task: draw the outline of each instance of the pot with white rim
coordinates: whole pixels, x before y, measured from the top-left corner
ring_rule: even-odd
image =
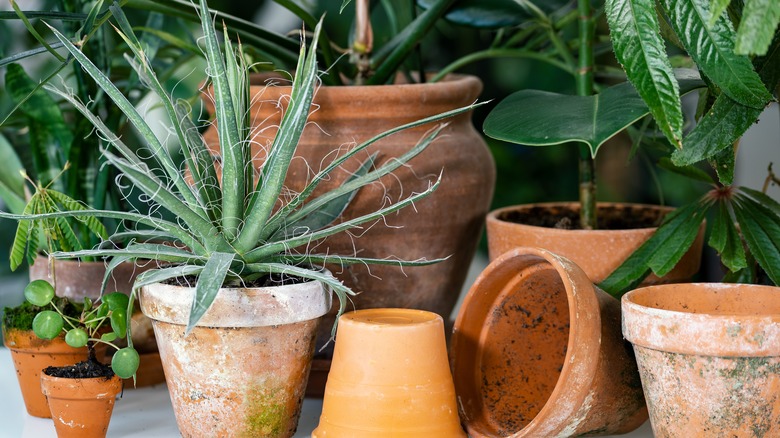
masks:
[[[179,429],[184,437],[211,436],[244,436],[289,437],[295,433],[314,350],[315,335],[321,318],[331,308],[331,294],[320,282],[309,282],[261,288],[221,288],[209,309],[189,334],[186,329],[195,288],[159,283],[143,287],[140,292],[141,309],[152,320]]]

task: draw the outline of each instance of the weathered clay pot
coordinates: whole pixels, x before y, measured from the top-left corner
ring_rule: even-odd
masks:
[[[248,436],[257,437],[290,437],[295,433],[314,349],[315,336],[319,320],[331,307],[331,295],[318,281],[299,284],[264,288],[239,288],[221,289],[210,308],[189,334],[184,334],[195,289],[156,283],[141,289],[140,300],[142,311],[152,319],[179,430],[186,437]]]
[[[366,309],[344,314],[339,320],[334,356],[325,392],[319,426],[312,432],[312,438],[338,437],[343,438],[466,438],[459,421],[453,382],[448,362],[443,319],[435,313],[413,309]]]
[[[704,283],[663,285],[637,289],[623,296],[623,331],[627,339],[633,343],[650,414],[651,425],[655,436],[660,438],[690,436],[725,437],[780,437],[780,288],[755,285]]]
[[[516,248],[494,259],[478,278],[465,298],[455,323],[451,341],[451,361],[461,416],[471,437],[564,437],[626,433],[640,426],[648,418],[635,361],[629,344],[623,340],[620,330],[620,302],[593,285],[584,272],[570,261],[545,250],[532,248]]]
[[[441,174],[443,182],[435,192],[414,206],[390,215],[372,226],[331,237],[314,248],[322,253],[351,255],[357,251],[361,256],[385,258],[389,256],[412,260],[449,257],[446,261],[425,267],[403,268],[397,266],[333,265],[328,267],[340,280],[357,292],[365,292],[353,298],[354,308],[414,308],[432,311],[446,317],[451,313],[467,274],[491,200],[495,179],[495,165],[483,139],[473,126],[468,113],[446,121],[450,123],[427,149],[391,175],[360,191],[342,217],[353,218],[376,210],[387,203],[423,190]],[[294,191],[300,191],[313,174],[349,147],[397,126],[474,103],[483,87],[477,77],[452,75],[448,79],[435,83],[365,86],[319,87],[314,98],[316,109],[311,115],[289,170],[285,186]],[[291,90],[289,86],[265,86],[262,77],[257,77],[252,88],[252,119],[257,125],[253,151],[257,168],[264,161],[265,149],[275,135],[283,109],[287,104]],[[342,184],[371,153],[378,152],[376,166],[408,151],[435,125],[430,124],[401,132],[380,141],[332,173],[328,181],[322,183],[315,196]],[[335,307],[326,318],[320,332],[318,347],[330,338],[330,329],[336,313]],[[216,150],[218,142],[215,128],[206,132],[207,143]],[[318,357],[329,357],[330,349]],[[275,80],[281,85],[290,81]]]
[[[563,209],[571,209],[578,213],[579,205],[575,203],[542,203],[508,207],[493,211],[486,216],[489,256],[491,260],[513,248],[522,246],[543,248],[569,259],[586,272],[593,282],[597,284],[605,279],[643,243],[655,232],[656,228],[643,228],[620,230],[601,229],[595,230],[573,230],[548,227],[531,226],[506,220],[513,215],[532,212],[541,216],[547,211],[559,211]],[[699,270],[704,237],[704,227],[702,226],[695,242],[674,269],[661,279],[651,273],[644,281],[643,285],[689,281]],[[670,212],[673,208],[636,204],[598,203],[599,210],[610,209],[626,210],[622,215],[647,214],[645,209],[650,209],[650,215],[659,218],[664,214]]]
[[[50,418],[51,414],[45,397],[41,391],[41,370],[49,366],[62,366],[71,365],[87,359],[88,353],[86,347],[77,349],[65,344],[64,335],[51,340],[45,340],[38,338],[31,330],[3,329],[4,344],[10,349],[26,409],[29,415],[44,418]]]
[[[116,397],[122,389],[121,379],[117,376],[106,378],[102,377],[81,379],[53,377],[43,373],[38,386],[47,397],[58,438],[104,438],[107,432]]]

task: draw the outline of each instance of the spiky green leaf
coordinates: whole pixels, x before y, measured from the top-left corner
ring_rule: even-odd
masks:
[[[190,332],[209,308],[223,284],[225,278],[235,257],[235,253],[221,253],[217,252],[212,254],[204,266],[199,276],[195,291],[194,299],[191,308],[186,333]]]
[[[740,229],[750,252],[772,281],[776,284],[780,284],[780,218],[770,209],[752,199],[737,195],[733,207]]]
[[[708,244],[717,251],[723,264],[732,272],[736,272],[747,267],[746,257],[741,239],[733,218],[726,202],[720,200],[714,216]]]

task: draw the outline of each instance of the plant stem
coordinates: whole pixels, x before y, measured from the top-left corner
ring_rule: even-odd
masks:
[[[577,95],[582,96],[588,96],[594,93],[594,78],[593,71],[594,59],[593,55],[594,25],[590,0],[578,0],[578,7],[579,19],[578,23],[579,39],[579,65],[575,74]],[[579,142],[579,196],[581,208],[580,213],[580,223],[582,229],[593,229],[597,228],[596,201],[595,162],[587,145]]]

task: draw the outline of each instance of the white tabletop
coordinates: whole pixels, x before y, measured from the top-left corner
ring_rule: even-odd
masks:
[[[168,392],[165,384],[152,387],[126,390],[122,398],[117,401],[108,431],[108,438],[170,438],[179,436]],[[55,438],[56,434],[51,420],[32,417],[26,413],[8,349],[0,347],[0,426],[0,438]],[[309,437],[312,431],[318,424],[322,401],[318,399],[305,399],[296,438]],[[652,438],[652,433],[648,423],[635,432],[622,436],[626,438]]]

